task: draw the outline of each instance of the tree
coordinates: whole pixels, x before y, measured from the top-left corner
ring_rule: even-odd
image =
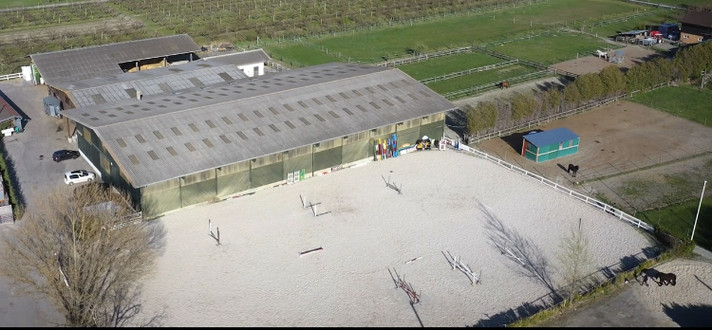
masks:
[[[469,134],[473,134],[481,130],[494,127],[497,121],[498,113],[496,106],[492,101],[485,101],[484,102],[480,102],[474,107],[468,107],[466,111],[467,125],[467,131]]]
[[[512,118],[516,120],[521,120],[521,119],[530,117],[533,114],[537,107],[537,101],[532,92],[526,93],[514,92],[514,93],[510,101],[512,106]]]
[[[14,282],[22,285],[25,293],[45,295],[65,317],[67,326],[80,327],[88,326],[99,327],[137,325],[159,325],[161,313],[149,317],[145,320],[138,320],[141,311],[139,279],[149,271],[162,246],[165,234],[162,226],[132,218],[133,212],[125,195],[103,188],[101,184],[94,183],[80,186],[67,195],[65,187],[48,192],[44,202],[28,212],[13,230],[7,231],[1,248],[0,272]]]
[[[570,304],[582,281],[585,270],[589,265],[591,261],[591,257],[589,251],[588,241],[581,229],[581,218],[579,222],[578,230],[572,230],[570,236],[563,239],[560,244],[560,250],[559,259],[564,266],[563,276],[566,284],[565,289]]]

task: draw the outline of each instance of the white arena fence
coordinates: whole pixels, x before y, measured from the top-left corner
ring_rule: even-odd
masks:
[[[457,150],[466,152],[475,156],[483,158],[493,162],[512,171],[533,179],[557,191],[564,193],[596,208],[618,218],[619,220],[626,221],[632,225],[650,232],[654,230],[652,226],[645,222],[637,218],[600,201],[560,185],[539,175],[526,170],[483,152],[470,147],[467,145],[446,137],[443,137],[440,143],[445,143],[449,146]]]
[[[4,75],[0,75],[0,81],[15,79],[24,77],[22,76],[24,75],[20,72],[21,73],[16,73]]]

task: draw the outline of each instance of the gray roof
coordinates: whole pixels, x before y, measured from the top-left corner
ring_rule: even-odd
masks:
[[[114,103],[63,111],[63,115],[93,130],[135,188],[255,158],[321,142],[391,124],[456,109],[455,105],[398,69],[365,66],[342,63],[330,63],[321,65],[238,80],[225,84],[187,90],[177,95],[171,94],[154,95],[140,100],[125,100]]]
[[[244,65],[258,63],[264,63],[269,62],[270,58],[261,48],[256,50],[246,51],[244,52],[213,56],[202,58],[208,61],[213,61],[227,64],[240,65]]]
[[[200,60],[187,63],[141,71],[108,75],[54,86],[67,92],[77,108],[106,103],[113,103],[120,100],[136,98],[137,90],[144,97],[157,94],[171,93],[175,91],[227,82],[238,79],[248,78],[246,74],[235,65]]]
[[[187,53],[198,51],[200,47],[186,34],[124,42],[44,53],[29,55],[46,83],[52,85],[58,85],[69,82],[77,81],[104,75],[119,74],[123,72],[119,65],[121,63]]]

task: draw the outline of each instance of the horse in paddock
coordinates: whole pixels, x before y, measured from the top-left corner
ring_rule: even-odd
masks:
[[[659,280],[658,285],[660,286],[665,285],[669,285],[667,284],[674,286],[676,285],[676,275],[673,273],[664,273],[660,272],[657,276],[658,280]]]
[[[579,167],[578,165],[568,164],[568,166],[567,173],[571,173],[572,175],[572,177],[576,177],[576,174],[579,169]]]
[[[501,89],[509,88],[509,82],[507,81],[503,81],[499,83],[498,86]]]

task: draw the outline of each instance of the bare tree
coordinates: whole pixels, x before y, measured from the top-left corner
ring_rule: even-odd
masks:
[[[571,302],[582,281],[585,270],[591,262],[591,258],[589,250],[588,240],[581,228],[581,219],[579,219],[578,229],[571,231],[570,236],[563,238],[560,244],[560,250],[559,259],[564,266],[563,275],[566,284],[565,289],[569,303]]]
[[[22,287],[26,293],[46,296],[65,317],[67,326],[88,326],[105,327],[114,326],[159,325],[162,313],[146,317],[141,312],[139,279],[150,271],[163,245],[165,234],[162,226],[130,218],[133,212],[125,195],[118,194],[95,183],[79,186],[68,194],[65,187],[47,193],[43,203],[32,210],[4,237],[0,262],[0,272]]]

